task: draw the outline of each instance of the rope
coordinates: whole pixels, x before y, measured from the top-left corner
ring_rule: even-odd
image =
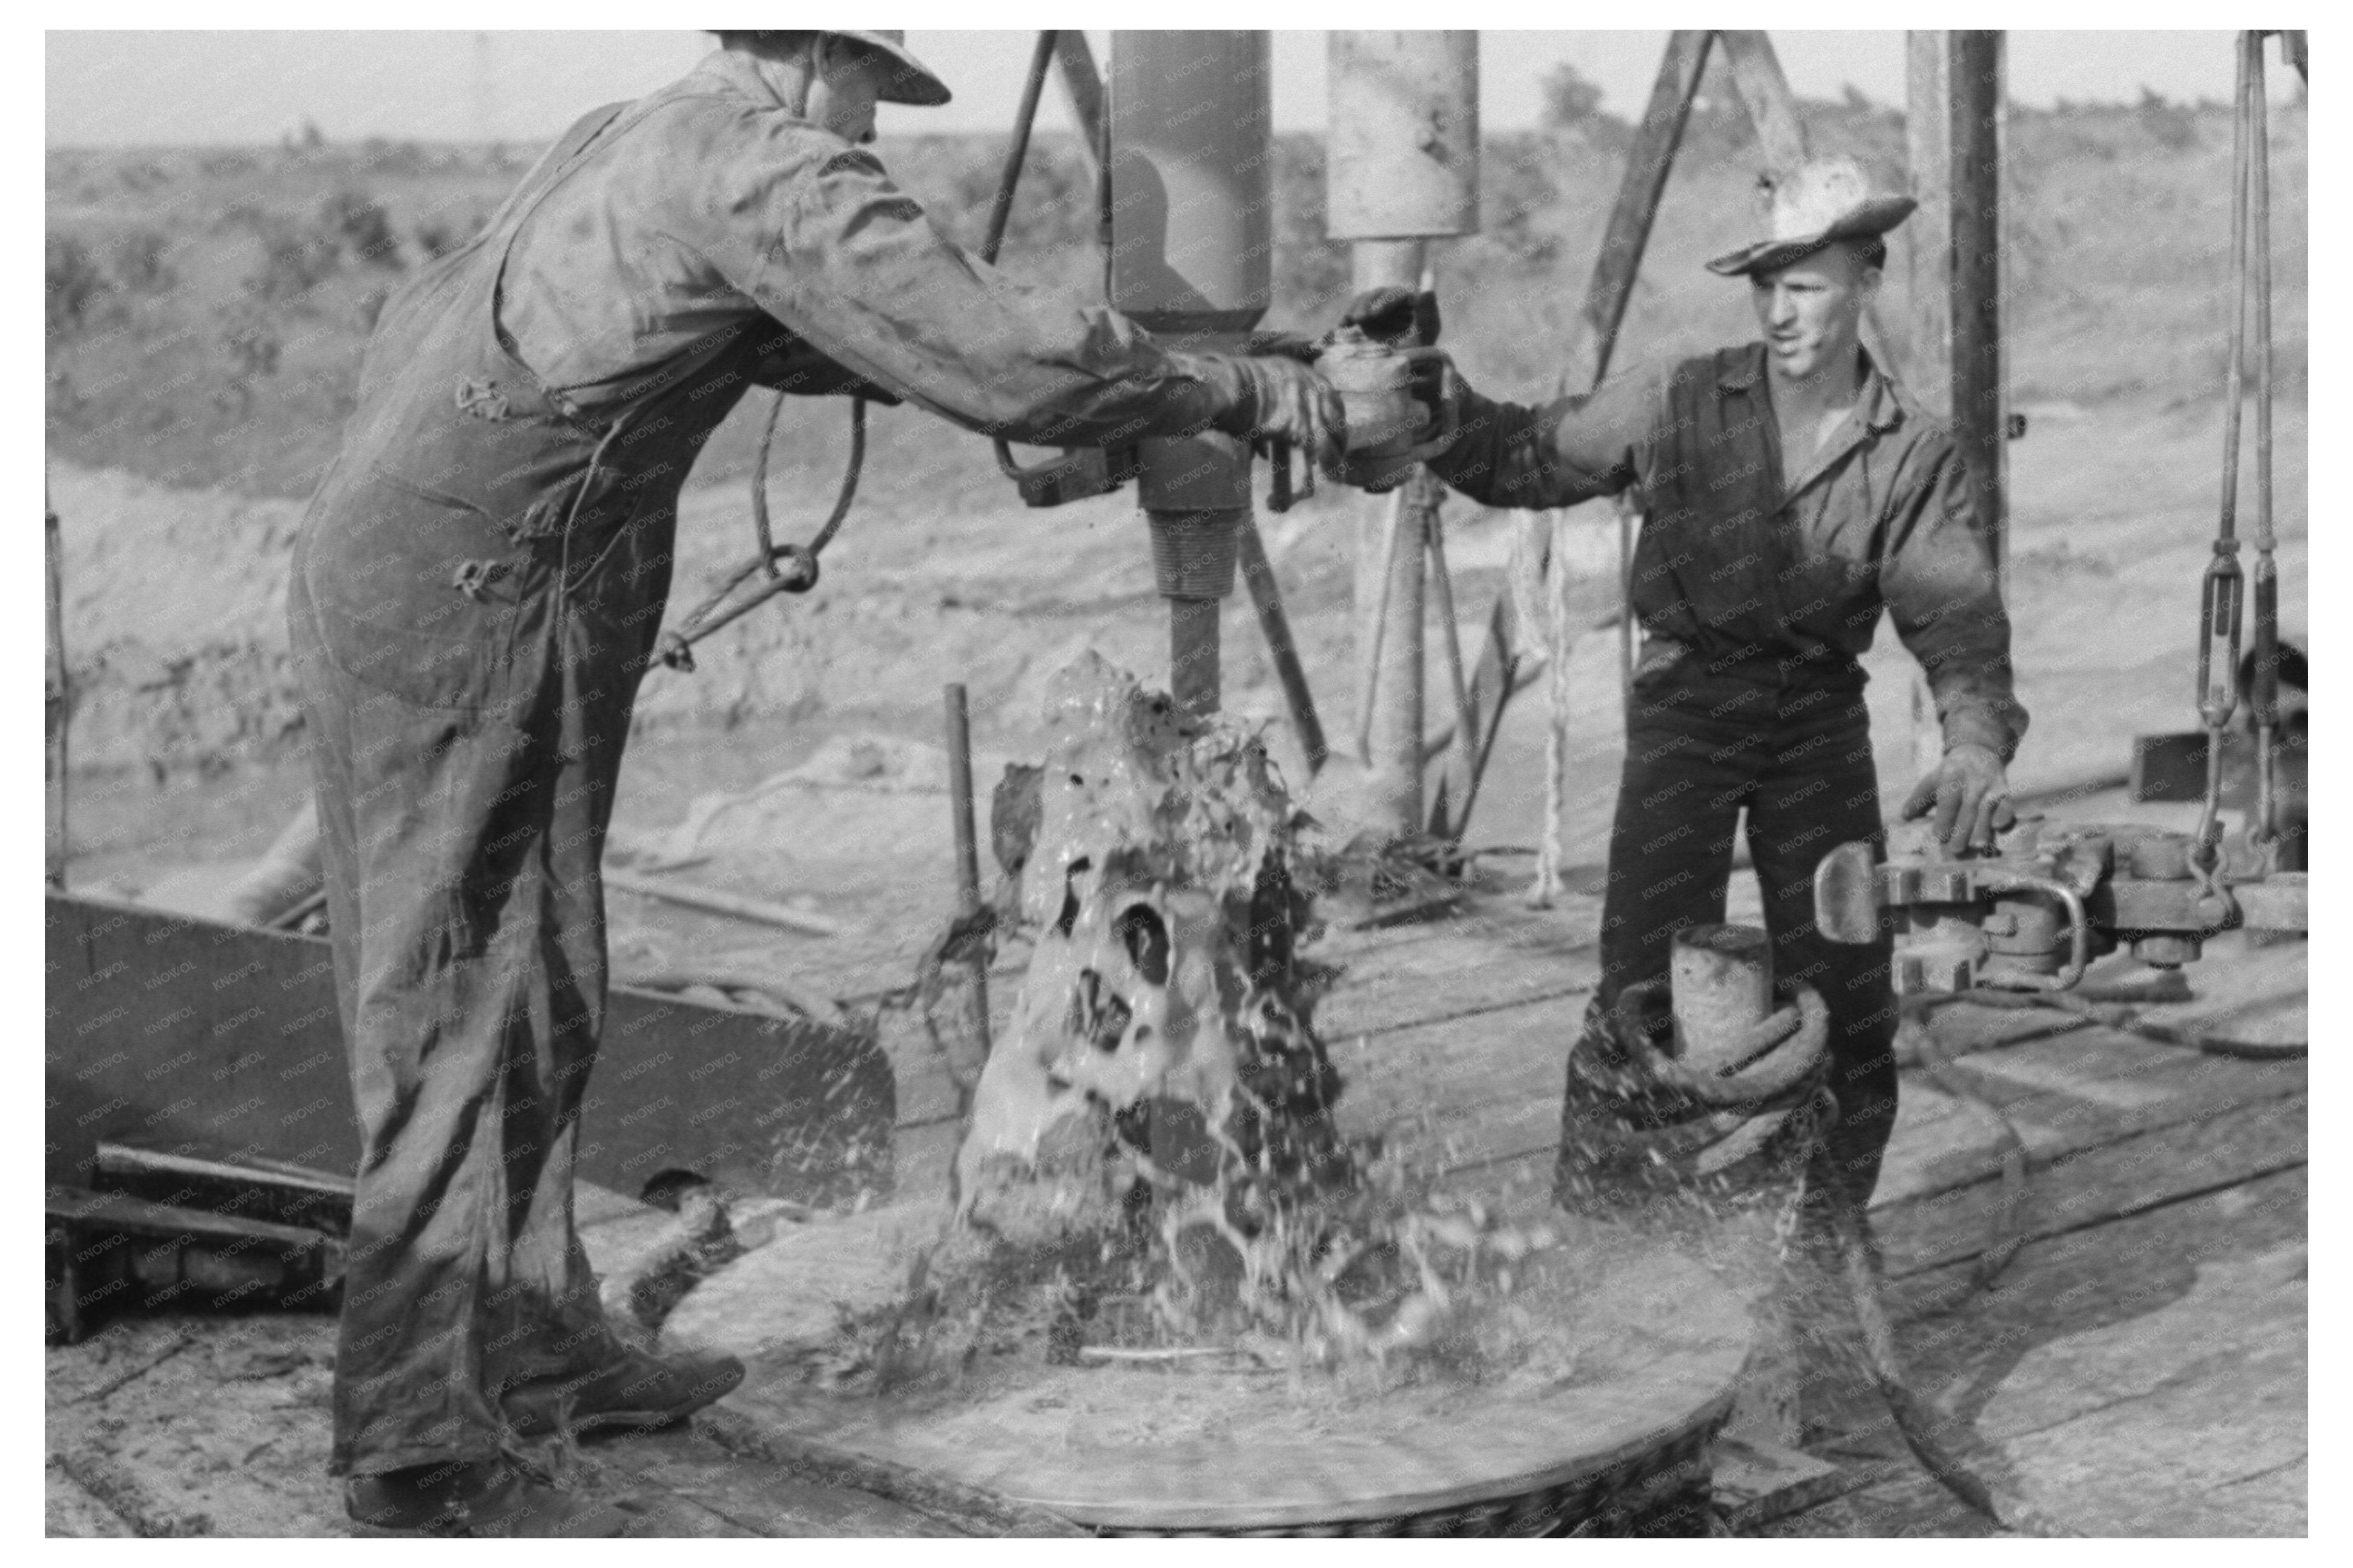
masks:
[[[2128,1006],[2098,1004],[2065,992],[2016,992],[1974,989],[1937,999],[1941,1001],[1965,1001],[1979,1005],[2010,1008],[2040,1007],[2068,1013],[2084,1024],[2104,1027],[2153,1043],[2238,1059],[2255,1060],[2293,1059],[2308,1056],[2309,1041],[2270,1042],[2238,1040],[2143,1019]]]
[[[786,396],[778,393],[760,444],[752,480],[752,506],[758,552],[684,617],[678,628],[665,630],[657,641],[656,658],[668,668],[690,673],[695,668],[691,647],[777,595],[807,593],[819,580],[819,556],[838,532],[853,505],[862,468],[866,442],[866,399],[853,396],[850,412],[850,449],[834,508],[807,545],[775,544],[765,495],[771,450]],[[767,578],[750,593],[728,603],[744,583],[762,574]],[[776,563],[784,558],[791,561],[791,574],[779,573]]]
[[[1567,795],[1567,733],[1570,713],[1567,666],[1573,633],[1569,627],[1567,512],[1549,511],[1551,534],[1545,607],[1547,669],[1547,727],[1546,743],[1546,818],[1534,882],[1526,900],[1533,908],[1550,908],[1563,892],[1562,864],[1566,853],[1562,823]]]

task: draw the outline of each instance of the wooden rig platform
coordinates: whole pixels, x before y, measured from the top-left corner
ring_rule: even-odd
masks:
[[[2085,1534],[2295,1536],[2307,1528],[2306,1062],[2243,1059],[2156,1043],[2055,1011],[1937,1008],[1926,1037],[1908,1036],[1898,1125],[1873,1209],[1902,1350],[1921,1394],[1975,1429],[2015,1493]],[[1592,898],[1532,911],[1516,891],[1492,891],[1412,923],[1332,933],[1314,953],[1346,972],[1318,1011],[1319,1027],[1347,1081],[1338,1114],[1351,1135],[1385,1127],[1433,1152],[1447,1180],[1515,1205],[1542,1202],[1555,1150],[1562,1063],[1595,976]],[[88,1342],[48,1352],[49,1527],[51,1533],[344,1533],[332,1483],[322,1474],[333,1321],[321,1316],[129,1320]],[[639,1510],[649,1531],[685,1535],[903,1535],[993,1533],[988,1519],[947,1502],[884,1499],[840,1475],[722,1445],[715,1428],[595,1445],[583,1451],[596,1488]],[[1716,1457],[1718,1509],[1738,1532],[1810,1535],[1985,1534],[1989,1529],[1922,1473],[1866,1394],[1795,1454],[1722,1447]],[[941,1187],[955,1134],[955,1089],[919,1028],[884,1028],[895,1079],[897,1203]],[[2262,1030],[2304,1016],[2302,945],[2215,953],[2188,971],[2196,998],[2170,1011]],[[649,1210],[601,1192],[582,1213],[592,1251],[643,1223]],[[1018,948],[991,979],[1000,1018],[1018,987]],[[1988,1283],[1978,1277],[2008,1237],[2018,1247]]]
[[[2006,1484],[2048,1515],[2089,1535],[2302,1535],[2306,1523],[2306,1062],[2299,1056],[2249,1060],[2150,1040],[2058,1011],[1956,1004],[1936,1008],[1899,1044],[1901,1110],[1871,1215],[1887,1265],[1891,1309],[1915,1389],[1974,1428],[2012,1468]],[[1347,1082],[1336,1114],[1351,1136],[1385,1127],[1430,1152],[1451,1183],[1513,1208],[1545,1203],[1556,1146],[1564,1061],[1596,977],[1599,897],[1570,895],[1552,910],[1530,910],[1517,891],[1490,891],[1421,921],[1330,934],[1313,954],[1346,971],[1317,1012],[1318,1029]],[[1805,1455],[1719,1452],[1718,1503],[1740,1530],[1849,1535],[1986,1533],[1987,1526],[1928,1479],[1900,1444],[1874,1395],[1860,1391],[1839,1409],[1850,1429],[1808,1440]],[[2304,1037],[2306,946],[2254,947],[2225,936],[2188,970],[2189,1001],[2140,1009],[2143,1019],[2254,1043]],[[955,1089],[934,1060],[914,1047],[892,1052],[900,1086],[901,1182],[938,1182],[954,1137]],[[991,979],[1000,1018],[1020,977],[1010,965]],[[2120,957],[2094,967],[2094,985],[2132,967]],[[2015,1251],[1986,1284],[1978,1278],[2007,1241]]]
[[[2306,1067],[2300,1058],[2250,1061],[2155,1043],[2059,1013],[1952,1005],[1928,1022],[1933,1064],[1905,1063],[1897,1128],[1873,1207],[1904,1351],[1920,1393],[1964,1418],[2015,1468],[2010,1484],[2047,1513],[2089,1535],[2301,1535],[2306,1526]],[[1352,1086],[1343,1111],[1351,1121],[1427,1117],[1461,1175],[1501,1192],[1544,1190],[1555,1153],[1563,1061],[1596,971],[1583,911],[1537,913],[1498,897],[1431,925],[1359,934],[1345,950],[1353,977],[1318,1016]],[[1866,1397],[1854,1420],[1880,1429],[1853,1453],[1834,1436],[1809,1447],[1841,1467],[1835,1479],[1767,1478],[1734,1509],[1736,1522],[1757,1527],[1788,1513],[1791,1529],[1870,1535],[1982,1529],[1911,1462]],[[2189,972],[2197,1000],[2171,1010],[2260,1035],[2286,1011],[2303,1026],[2303,947],[2217,955]],[[1989,1286],[1977,1283],[1978,1264],[2010,1234],[2021,1245]]]

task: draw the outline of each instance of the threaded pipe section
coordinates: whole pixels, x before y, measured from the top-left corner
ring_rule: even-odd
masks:
[[[1146,512],[1157,593],[1172,600],[1219,601],[1230,595],[1235,586],[1240,526],[1248,514],[1247,508],[1192,511],[1154,510]]]

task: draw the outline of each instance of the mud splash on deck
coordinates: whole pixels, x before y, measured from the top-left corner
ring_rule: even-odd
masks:
[[[980,1354],[1031,1345],[1052,1363],[1233,1361],[1298,1368],[1388,1363],[1423,1352],[1519,1357],[1530,1328],[1466,1308],[1508,1297],[1530,1258],[1557,1239],[1546,1228],[1514,1229],[1473,1202],[1449,1202],[1404,1161],[1342,1136],[1332,1116],[1343,1085],[1313,1026],[1314,1001],[1333,976],[1298,956],[1316,931],[1311,897],[1324,850],[1253,733],[1224,720],[1196,721],[1091,653],[1062,671],[1050,687],[1048,723],[1058,738],[1041,770],[1038,836],[1023,868],[1021,912],[1039,935],[1008,1030],[990,1052],[955,1166],[954,1224],[913,1260],[902,1300],[845,1329],[859,1345],[845,1363],[900,1389],[956,1376]]]

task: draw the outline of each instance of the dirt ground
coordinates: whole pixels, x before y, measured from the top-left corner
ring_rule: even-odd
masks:
[[[769,898],[801,898],[872,934],[902,930],[911,957],[953,897],[940,689],[952,679],[968,686],[984,795],[1006,760],[1034,754],[1043,680],[1087,647],[1148,676],[1165,667],[1166,616],[1152,591],[1143,524],[1124,495],[1050,511],[1027,511],[1007,496],[994,511],[934,521],[871,513],[852,521],[818,591],[722,633],[693,674],[649,677],[616,814],[621,845],[709,858],[680,874]],[[68,642],[85,685],[76,710],[72,880],[133,892],[192,865],[253,858],[306,789],[280,617],[295,503],[164,489],[118,473],[84,473],[58,465],[51,480],[66,538]],[[2135,733],[2191,728],[2198,580],[2211,552],[2219,413],[2210,402],[2031,405],[2027,438],[2013,444],[2010,584],[2018,688],[2034,723],[2011,774],[2021,792],[2054,790],[2125,770]],[[1286,517],[1261,520],[1326,730],[1345,745],[1356,731],[1350,595],[1356,542],[1379,501],[1322,494]],[[1564,831],[1573,865],[1603,858],[1620,742],[1614,632],[1582,637],[1571,658],[1571,770]],[[1468,842],[1529,847],[1542,837],[1544,702],[1537,685],[1510,709]],[[1476,654],[1486,605],[1501,591],[1514,518],[1453,500],[1445,512],[1466,653]],[[2279,409],[2278,514],[2283,622],[2297,636],[2307,626],[2305,415],[2294,403]],[[1260,721],[1294,781],[1305,773],[1245,596],[1225,613],[1227,708]],[[1884,626],[1868,664],[1883,793],[1891,808],[1912,779],[1911,661]],[[689,493],[681,535],[684,582],[714,573],[744,542],[741,492],[711,486]],[[1605,508],[1580,522],[1580,609],[1605,617],[1615,532]],[[662,941],[651,912],[617,899],[617,943]],[[1433,731],[1447,718],[1435,623],[1427,687]],[[712,807],[766,780],[776,786],[743,806]]]

